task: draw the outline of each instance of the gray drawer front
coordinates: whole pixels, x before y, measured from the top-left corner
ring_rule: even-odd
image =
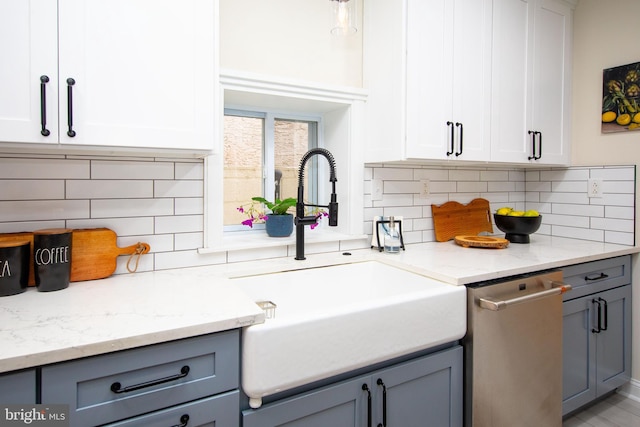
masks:
[[[570,300],[594,293],[603,291],[631,283],[631,258],[628,254],[624,256],[563,267],[563,277],[564,282],[572,285],[573,290],[564,294],[563,299],[565,301]]]
[[[239,390],[231,392],[182,405],[108,425],[110,427],[159,427],[178,426],[185,423],[181,417],[188,416],[186,425],[189,427],[202,427],[206,426],[227,427],[239,427]]]
[[[42,403],[60,403],[69,404],[71,425],[84,427],[116,421],[238,388],[239,380],[239,333],[238,330],[203,336],[114,353],[48,366],[42,368]],[[181,378],[127,392],[118,393],[112,392],[112,385],[117,382],[122,388],[134,386],[177,375],[185,365],[189,367],[189,373]]]
[[[36,379],[35,370],[28,370],[26,371],[16,372],[0,375],[0,403],[5,404],[36,404]]]

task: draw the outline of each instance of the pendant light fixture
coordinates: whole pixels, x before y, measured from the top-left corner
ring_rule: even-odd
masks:
[[[336,35],[346,35],[355,34],[357,30],[356,24],[357,20],[356,13],[356,0],[330,0],[332,25],[331,34]]]

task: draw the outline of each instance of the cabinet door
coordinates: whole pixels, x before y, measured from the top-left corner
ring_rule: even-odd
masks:
[[[428,2],[417,0],[409,0],[407,10],[407,46],[406,91],[407,95],[406,158],[435,159],[488,160],[490,152],[488,148],[490,124],[488,118],[490,79],[490,2],[473,0],[444,0]]]
[[[217,68],[216,53],[217,40],[216,1],[199,0],[59,0],[60,122],[60,142],[69,144],[132,147],[146,147],[206,150],[213,146],[215,111],[217,107],[214,94]],[[71,121],[73,130],[75,134],[68,132]]]
[[[426,2],[422,0],[408,0],[406,16],[407,24],[406,85],[406,149],[405,156],[410,159],[446,159],[450,157],[446,154],[453,151],[450,131],[451,127],[446,125],[448,121],[452,121],[453,53],[454,30],[453,19],[453,2],[444,0]]]
[[[0,375],[0,404],[36,404],[36,374],[35,370],[27,370],[23,371],[10,373]]]
[[[592,331],[592,319],[594,315],[592,297],[587,296],[563,303],[563,415],[573,411],[596,398],[596,381],[595,364],[596,335]]]
[[[481,0],[455,0],[454,5],[453,85],[452,89],[453,109],[451,119],[455,122],[456,150],[452,158],[463,160],[490,160],[490,134],[491,46],[491,28],[492,12],[491,1]],[[458,127],[459,122],[463,127]]]
[[[571,26],[571,9],[564,3],[553,0],[541,0],[535,11],[535,38],[534,45],[535,53],[533,61],[532,112],[530,129],[534,129],[541,132],[542,144],[541,163],[568,164],[569,158],[570,118],[569,114],[570,92],[570,70],[568,66],[568,58],[570,54]]]
[[[243,427],[359,427],[367,425],[367,417],[368,403],[372,404],[368,398],[370,394],[362,388],[364,384],[371,391],[370,379],[361,377],[273,403],[264,405],[260,408],[255,410],[247,410],[243,412]]]
[[[530,48],[533,44],[534,6],[533,0],[494,0],[493,9],[492,79],[491,126],[491,149],[492,159],[498,161],[526,163],[531,152],[531,138],[527,133],[528,129],[532,89],[528,82],[532,74],[532,63],[529,52]]]
[[[56,2],[48,0],[0,0],[0,41],[0,56],[3,64],[0,69],[0,141],[14,142],[58,143],[57,124],[57,9]],[[41,85],[41,75],[49,80],[45,84],[45,114],[46,128],[49,132],[48,136],[42,134]]]
[[[375,398],[377,415],[376,419],[379,425],[410,427],[423,427],[428,419],[428,425],[439,426],[461,426],[463,409],[462,404],[463,399],[462,380],[462,347],[457,347],[449,351],[445,351],[381,371],[372,377],[372,384],[376,389]],[[385,407],[387,412],[385,421]]]
[[[601,302],[606,329],[597,334],[597,352],[596,356],[597,366],[596,376],[597,388],[597,395],[599,396],[611,391],[629,381],[631,372],[631,285],[618,288],[597,294],[598,300]],[[606,306],[606,316],[604,312]]]

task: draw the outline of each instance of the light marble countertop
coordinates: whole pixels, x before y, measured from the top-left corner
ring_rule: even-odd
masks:
[[[264,314],[245,293],[234,287],[230,278],[289,270],[363,261],[374,259],[454,285],[462,285],[540,270],[640,252],[640,247],[634,247],[533,235],[530,244],[510,244],[506,249],[486,249],[464,248],[452,242],[407,245],[406,251],[396,255],[367,249],[351,251],[349,256],[341,253],[310,254],[305,261],[295,261],[293,257],[114,276],[100,280],[71,283],[68,289],[43,294],[32,287],[22,294],[0,298],[0,373],[194,336],[247,326],[264,321]]]

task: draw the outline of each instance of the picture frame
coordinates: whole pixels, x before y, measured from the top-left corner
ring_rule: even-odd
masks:
[[[605,69],[603,70],[602,101],[602,118],[601,133],[608,133],[634,131],[640,130],[640,62],[633,63]]]

